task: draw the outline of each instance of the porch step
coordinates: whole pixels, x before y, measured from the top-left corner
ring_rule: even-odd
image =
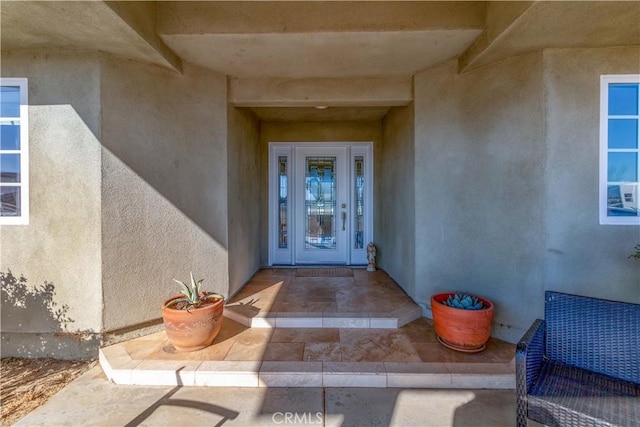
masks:
[[[133,360],[120,343],[100,349],[99,361],[107,377],[116,384],[178,386],[245,387],[361,387],[384,388],[489,389],[515,389],[514,363],[477,363],[363,362],[285,361],[215,361],[183,360]]]
[[[266,312],[260,311],[249,305],[237,304],[225,305],[224,316],[250,328],[353,328],[366,329],[370,328],[387,329],[394,329],[399,328],[421,317],[422,311],[419,305],[409,302],[390,312],[355,313],[315,312],[300,313],[290,312]]]
[[[475,355],[456,353],[439,344],[431,321],[421,317],[421,308],[383,271],[370,272],[354,269],[331,272],[343,276],[317,277],[318,272],[292,269],[269,269],[258,272],[225,306],[222,328],[213,345],[202,350],[189,353],[178,353],[162,331],[102,348],[99,354],[101,366],[109,379],[118,384],[185,386],[248,387],[372,387],[506,389],[515,388],[515,345],[492,338],[483,352]]]

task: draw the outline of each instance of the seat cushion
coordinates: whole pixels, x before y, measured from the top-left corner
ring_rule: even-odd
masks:
[[[615,426],[640,427],[640,384],[622,380],[574,367],[545,360],[542,365],[538,379],[528,394],[528,417],[549,426]]]

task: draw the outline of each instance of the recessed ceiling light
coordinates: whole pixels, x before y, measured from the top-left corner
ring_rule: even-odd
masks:
[[[320,106],[315,106],[314,108],[319,110],[323,110],[328,108],[328,106],[324,105],[318,105]]]

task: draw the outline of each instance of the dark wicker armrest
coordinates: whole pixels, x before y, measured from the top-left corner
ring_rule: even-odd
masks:
[[[545,323],[542,319],[537,319],[517,344],[516,353],[516,382],[517,404],[517,418],[518,426],[527,426],[527,394],[538,377],[539,371],[543,360],[544,350],[544,343]]]

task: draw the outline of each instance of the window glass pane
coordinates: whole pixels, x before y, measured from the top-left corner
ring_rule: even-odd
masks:
[[[288,225],[287,217],[288,195],[288,190],[287,185],[288,180],[287,169],[287,156],[280,156],[278,160],[279,180],[278,178],[279,210],[279,248],[287,249],[288,245]]]
[[[356,156],[354,160],[355,182],[355,186],[354,190],[355,194],[355,224],[354,247],[356,249],[364,249],[364,186],[365,182],[364,173],[364,156]]]
[[[0,187],[0,216],[20,216],[21,214],[20,207],[21,187],[6,187]]]
[[[638,205],[638,184],[623,184],[621,185],[612,185],[608,186],[607,203],[607,216],[639,216]]]
[[[337,157],[306,157],[305,180],[306,184],[305,193],[305,249],[337,249],[335,223],[336,199],[335,173]]]
[[[0,150],[20,150],[20,125],[8,123],[4,123],[0,125]]]
[[[0,182],[20,182],[20,154],[0,154]]]
[[[609,148],[638,148],[638,119],[609,119],[608,124],[608,140]]]
[[[613,182],[632,182],[637,181],[638,159],[638,153],[616,152],[608,152],[608,181]]]
[[[23,167],[27,158],[26,146],[27,141],[22,139],[27,135],[27,126],[22,127],[26,122],[26,117],[20,115],[27,111],[21,108],[21,99],[26,97],[27,92],[26,79],[8,79],[0,78],[0,219],[0,224],[27,224],[28,212],[22,210],[28,199],[28,187],[25,181],[27,172]]]
[[[612,84],[609,85],[609,115],[638,115],[638,90],[639,84],[621,83]]]
[[[5,117],[20,117],[20,87],[10,86],[0,86],[0,116]]]

